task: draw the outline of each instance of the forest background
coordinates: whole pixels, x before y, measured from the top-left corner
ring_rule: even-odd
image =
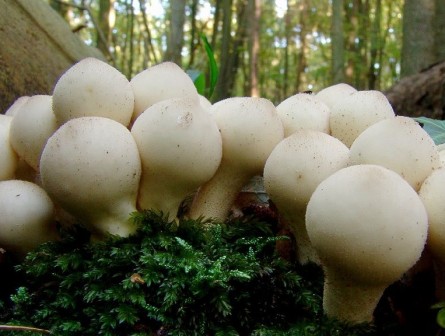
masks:
[[[216,101],[233,96],[260,96],[269,99],[277,104],[293,94],[307,90],[316,91],[336,83],[345,82],[360,90],[376,89],[384,91],[403,78],[445,60],[445,0],[219,0],[213,1],[183,0],[46,0],[70,24],[72,31],[88,44],[99,48],[111,64],[125,74],[129,79],[146,68],[164,61],[173,61],[186,70],[197,71],[209,77],[209,63],[203,44],[203,35],[207,39],[213,50],[219,72],[219,78],[211,100]]]

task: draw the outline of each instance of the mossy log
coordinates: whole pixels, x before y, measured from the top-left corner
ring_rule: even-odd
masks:
[[[71,30],[68,24],[44,1],[28,0],[0,0],[0,107],[0,112],[4,113],[9,106],[20,96],[40,94],[51,94],[54,86],[59,76],[74,63],[85,57],[93,56],[104,60],[104,56],[96,49],[85,45]]]
[[[394,109],[397,115],[402,115],[412,117],[416,117],[423,116],[435,119],[445,119],[445,60],[427,68],[416,74],[406,77],[402,79],[388,90],[385,93],[387,97]]]

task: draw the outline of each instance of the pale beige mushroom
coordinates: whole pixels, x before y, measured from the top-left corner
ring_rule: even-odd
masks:
[[[356,165],[339,170],[320,183],[312,195],[307,207],[306,218],[306,227],[310,240],[322,263],[325,274],[323,305],[325,313],[329,316],[352,323],[372,322],[373,312],[385,289],[397,280],[417,262],[424,248],[427,237],[428,219],[425,207],[414,189],[397,173],[377,165]]]
[[[125,76],[115,68],[104,62],[95,58],[89,57],[80,61],[71,67],[60,77],[55,86],[53,93],[53,110],[59,126],[71,119],[79,117],[91,116],[106,117],[114,120],[128,127],[130,122],[134,106],[134,96],[132,88],[129,82]]]
[[[47,194],[42,188],[35,184],[30,182],[18,180],[0,181],[0,246],[4,248],[17,258],[22,259],[29,252],[33,250],[42,243],[55,240],[59,238],[56,226],[53,203]]]
[[[253,176],[262,174],[266,160],[274,148],[284,137],[283,126],[274,106],[270,101],[263,98],[247,97],[236,97],[226,99],[212,105],[210,112],[214,117],[221,133],[223,151],[221,164],[213,177],[206,183],[201,186],[196,195],[191,206],[189,215],[193,218],[205,217],[225,220],[238,194]]]
[[[54,201],[84,224],[93,233],[93,239],[102,239],[110,234],[122,236],[127,236],[135,232],[136,226],[129,220],[130,214],[136,210],[136,201],[141,171],[141,165],[137,146],[129,130],[119,123],[111,119],[100,117],[82,117],[72,119],[59,128],[48,140],[41,157],[40,166],[42,185]]]
[[[153,105],[143,112],[136,120],[131,130],[139,149],[142,162],[142,175],[138,200],[139,208],[161,211],[172,220],[176,217],[180,204],[185,198],[213,176],[221,161],[222,151],[221,137],[216,122],[208,112],[203,108],[197,95],[188,97],[167,99]]]
[[[349,155],[349,150],[341,141],[323,132],[310,130],[298,130],[280,142],[273,150],[266,162],[263,173],[265,190],[276,206],[280,215],[290,227],[294,234],[297,244],[297,257],[300,263],[304,264],[310,262],[319,263],[318,257],[312,247],[306,232],[305,217],[307,203],[319,183],[336,171],[347,166]]]

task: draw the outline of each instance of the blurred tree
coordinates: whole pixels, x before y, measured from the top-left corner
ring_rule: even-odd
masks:
[[[340,83],[345,81],[345,70],[344,63],[345,55],[344,46],[343,9],[343,0],[332,0],[332,17],[331,28],[332,70],[332,83]]]
[[[186,0],[169,0],[170,8],[170,20],[168,36],[167,41],[167,49],[164,55],[164,61],[170,61],[174,62],[180,66],[182,66],[182,52],[184,37],[185,10],[186,4]]]

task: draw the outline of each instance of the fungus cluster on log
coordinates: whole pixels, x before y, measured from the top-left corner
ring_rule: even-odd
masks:
[[[108,235],[129,236],[137,229],[128,219],[133,211],[150,209],[162,212],[174,221],[184,198],[195,195],[185,216],[195,219],[203,217],[225,221],[240,191],[253,176],[263,175],[266,192],[276,207],[281,220],[288,223],[297,241],[297,259],[301,263],[315,262],[321,265],[325,271],[324,310],[330,316],[355,323],[372,320],[372,313],[384,289],[398,279],[416,263],[427,244],[437,261],[437,270],[445,268],[445,216],[443,207],[445,176],[444,161],[430,136],[412,119],[396,116],[386,97],[379,91],[358,91],[346,84],[333,85],[313,95],[297,94],[275,106],[265,98],[233,97],[213,104],[198,94],[191,79],[175,64],[166,62],[144,70],[129,81],[116,69],[97,59],[87,58],[76,64],[60,77],[51,96],[20,97],[0,119],[0,245],[20,258],[44,241],[57,239],[54,222],[64,222],[65,216],[73,216],[90,230],[93,240],[102,240]]]

